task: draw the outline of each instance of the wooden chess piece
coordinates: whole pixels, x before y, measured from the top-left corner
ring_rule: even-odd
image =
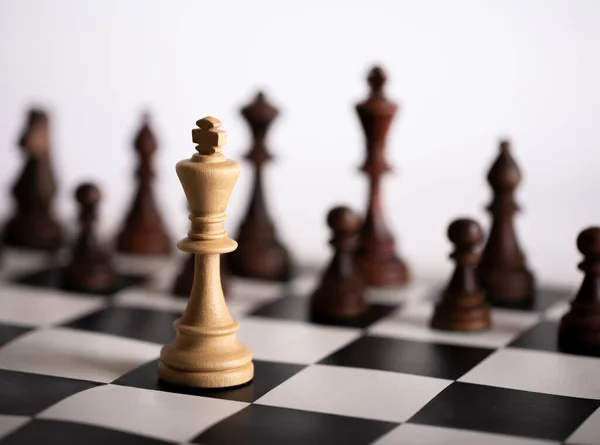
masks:
[[[80,226],[79,235],[71,252],[70,261],[62,272],[62,284],[64,288],[85,292],[103,292],[114,288],[118,279],[117,274],[113,268],[108,253],[101,247],[96,235],[96,223],[98,215],[98,205],[101,199],[101,192],[93,183],[83,183],[76,189],[75,196],[80,208],[79,220]]]
[[[600,356],[600,227],[591,227],[582,231],[577,238],[577,249],[583,254],[584,259],[577,267],[585,273],[583,281],[574,299],[571,303],[569,312],[562,317],[559,327],[558,340],[559,348],[566,352],[581,353]]]
[[[242,221],[237,235],[238,249],[226,257],[231,274],[239,276],[274,281],[285,281],[291,279],[293,266],[289,252],[278,238],[274,224],[268,212],[263,190],[263,172],[264,164],[272,159],[272,155],[268,152],[265,141],[267,132],[279,112],[266,99],[263,93],[259,92],[252,103],[242,109],[242,114],[250,126],[253,137],[253,144],[246,157],[254,166],[254,177],[252,191],[247,211]]]
[[[52,166],[49,131],[49,119],[47,113],[38,109],[33,109],[29,111],[27,122],[19,141],[19,145],[27,158],[24,168],[12,189],[12,193],[16,204],[15,214],[8,221],[4,230],[4,241],[6,245],[22,248],[45,250],[56,250],[63,244],[64,230],[55,218],[53,212],[53,202],[57,189]]]
[[[479,285],[476,270],[480,255],[475,249],[483,241],[483,232],[479,224],[471,219],[457,219],[450,224],[447,234],[449,239],[454,245],[455,249],[450,256],[456,263],[454,272],[442,295],[440,302],[436,305],[430,325],[436,329],[458,331],[471,331],[484,330],[490,328],[490,308],[486,301],[484,294]]]
[[[346,207],[341,206],[333,208],[328,214],[327,223],[334,233],[330,243],[334,249],[334,256],[325,271],[318,286],[311,296],[311,314],[316,318],[332,318],[330,319],[356,317],[364,313],[367,309],[364,294],[365,287],[356,267],[354,255],[361,221],[354,211]]]
[[[125,220],[124,225],[117,238],[116,246],[118,252],[139,255],[165,255],[171,253],[171,240],[167,234],[161,217],[157,209],[152,189],[154,174],[152,166],[152,160],[157,148],[157,143],[150,126],[148,116],[144,116],[142,125],[135,139],[134,146],[139,158],[139,166],[137,171],[138,187],[132,206]]]
[[[478,270],[479,278],[488,298],[493,305],[513,307],[528,307],[533,303],[535,282],[533,275],[527,266],[525,256],[520,248],[513,222],[514,215],[519,209],[514,197],[515,190],[521,180],[521,173],[510,151],[510,142],[501,140],[499,154],[488,174],[487,179],[494,193],[493,199],[487,210],[492,214],[492,224],[486,244],[483,250],[482,257]]]
[[[370,87],[370,94],[367,100],[358,104],[356,109],[366,137],[367,157],[361,168],[368,176],[370,180],[370,188],[366,216],[361,230],[359,245],[357,251],[357,260],[367,285],[376,286],[402,285],[409,280],[409,273],[406,264],[395,252],[395,241],[385,222],[381,192],[381,180],[383,175],[391,170],[385,159],[385,141],[391,122],[397,111],[397,105],[386,99],[383,90],[386,79],[384,71],[379,67],[375,67],[369,72],[368,80]]]
[[[189,203],[191,227],[187,237],[177,243],[179,250],[195,254],[195,276],[189,301],[183,314],[175,323],[176,338],[162,349],[158,367],[159,377],[166,382],[179,385],[206,388],[219,388],[235,386],[246,383],[253,379],[254,369],[251,351],[239,342],[236,335],[239,325],[231,316],[225,303],[220,280],[220,255],[236,250],[237,243],[228,237],[224,227],[226,217],[225,212],[231,193],[240,173],[240,163],[226,159],[221,152],[226,140],[226,132],[220,128],[222,122],[210,116],[196,122],[199,128],[192,130],[192,138],[198,152],[190,158],[177,163],[176,170]]]
[[[193,286],[195,265],[195,254],[188,254],[188,256],[183,263],[181,271],[177,276],[173,286],[172,293],[175,295],[183,297],[189,297]],[[226,261],[223,260],[224,256],[221,256],[220,266],[222,290],[226,298],[228,294],[229,280],[227,269]]]

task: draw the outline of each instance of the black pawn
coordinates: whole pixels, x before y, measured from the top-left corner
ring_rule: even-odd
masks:
[[[117,275],[111,264],[107,252],[102,249],[97,239],[95,226],[98,214],[98,205],[101,199],[101,192],[94,184],[84,183],[76,189],[75,198],[79,205],[79,215],[80,233],[71,252],[70,261],[64,269],[62,277],[62,284],[65,288],[82,292],[105,292],[115,287],[117,280]]]
[[[367,305],[364,298],[364,292],[365,286],[356,266],[354,255],[358,240],[358,234],[361,224],[359,217],[349,207],[334,207],[328,214],[327,223],[334,233],[330,242],[334,250],[333,258],[321,277],[321,281],[311,297],[311,313],[314,318],[325,318],[329,319],[350,318],[359,316],[367,310]]]
[[[579,290],[571,304],[569,312],[562,317],[559,328],[558,340],[559,348],[567,352],[580,353],[600,356],[600,227],[591,227],[582,231],[577,238],[577,248],[583,254],[584,259],[577,267],[584,272],[584,278]]]
[[[474,219],[456,219],[451,223],[447,232],[449,240],[454,244],[455,248],[450,256],[456,263],[454,272],[435,309],[431,322],[431,326],[437,329],[457,331],[474,331],[488,329],[490,325],[490,308],[486,302],[484,294],[478,282],[476,268],[480,257],[475,248],[483,241],[483,232],[479,224]]]

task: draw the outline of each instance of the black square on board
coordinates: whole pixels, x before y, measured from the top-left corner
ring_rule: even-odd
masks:
[[[6,324],[0,324],[0,347],[7,343],[31,330],[32,329],[28,328]]]
[[[311,315],[309,310],[310,298],[291,296],[286,297],[267,304],[254,311],[250,315],[270,318],[283,319],[335,326],[339,326],[359,328],[366,328],[388,315],[396,309],[396,306],[376,304],[370,305],[366,313],[356,318],[334,320],[330,319],[316,318]]]
[[[562,349],[558,342],[559,321],[542,321],[515,339],[509,346],[511,347],[546,351],[583,356],[598,356],[598,348],[578,348]]]
[[[223,389],[210,389],[190,388],[168,384],[159,380],[157,359],[129,372],[112,383],[118,385],[169,392],[252,403],[285,381],[305,367],[301,365],[270,362],[257,360],[253,361],[255,369],[255,378],[249,383],[235,388]]]
[[[112,306],[71,321],[65,325],[67,327],[96,332],[101,332],[151,342],[163,344],[169,343],[175,336],[175,331],[172,324],[181,314],[173,312],[160,311],[143,308]]]
[[[555,304],[573,297],[573,289],[562,288],[542,287],[536,291],[534,299],[532,303],[526,304],[517,303],[513,304],[499,304],[495,303],[494,306],[504,308],[536,312],[543,312]]]
[[[258,405],[251,405],[246,408],[218,423],[195,438],[192,442],[205,445],[225,444],[230,445],[297,445],[320,444],[368,445],[372,443],[377,439],[398,425],[394,423],[355,418],[283,408]]]
[[[558,334],[559,322],[555,321],[542,321],[530,329],[525,332],[510,343],[509,347],[515,347],[527,349],[541,350],[555,352],[559,352],[557,340],[558,338]]]
[[[340,366],[374,369],[456,380],[470,370],[493,352],[493,350],[484,348],[431,343],[401,339],[396,339],[374,336],[364,336],[346,346],[320,361],[321,364]]]
[[[494,387],[458,382],[454,382],[440,393],[411,418],[408,422],[445,427],[560,441],[564,440],[600,406],[600,401]]]
[[[97,383],[66,378],[19,372],[4,370],[0,370],[0,414],[8,415],[33,416],[61,400],[79,392],[101,385]]]
[[[94,445],[170,445],[175,443],[139,436],[124,432],[89,425],[60,421],[34,419],[0,441],[0,445],[65,445],[69,444]]]
[[[60,268],[46,268],[38,271],[15,277],[13,281],[18,284],[37,287],[59,289],[66,292],[73,292],[79,294],[86,294],[105,296],[111,296],[124,289],[144,282],[147,278],[143,275],[127,274],[118,274],[118,280],[114,287],[105,291],[97,292],[89,292],[76,289],[65,288],[62,284]]]

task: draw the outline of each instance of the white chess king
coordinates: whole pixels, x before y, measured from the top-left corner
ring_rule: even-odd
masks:
[[[176,244],[181,251],[195,253],[194,282],[186,309],[181,317],[175,321],[176,338],[162,349],[158,367],[159,377],[167,382],[179,385],[206,388],[222,388],[240,385],[252,381],[254,374],[251,351],[238,340],[236,334],[240,326],[230,315],[225,302],[220,277],[220,255],[236,250],[237,242],[229,238],[224,228],[225,212],[231,193],[240,173],[240,163],[226,159],[221,152],[226,140],[226,131],[219,129],[221,122],[210,116],[196,122],[199,128],[192,130],[192,138],[198,152],[189,159],[177,162],[176,170],[190,207],[191,228],[187,236]]]

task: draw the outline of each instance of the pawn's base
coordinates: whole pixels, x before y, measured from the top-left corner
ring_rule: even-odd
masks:
[[[256,242],[246,242],[242,239],[237,250],[226,256],[227,266],[232,274],[239,277],[255,279],[278,282],[285,282],[290,280],[293,275],[293,266],[291,258],[286,248],[276,241],[268,243],[261,243],[259,238]]]
[[[254,367],[253,362],[249,362],[241,367],[228,370],[212,371],[204,372],[179,370],[170,367],[160,359],[158,365],[158,373],[161,380],[173,384],[181,386],[201,388],[227,388],[242,385],[251,381],[254,377]]]
[[[571,310],[563,316],[560,322],[558,337],[558,345],[560,350],[567,352],[590,355],[600,356],[600,305],[596,304],[579,303],[575,301],[571,303]]]
[[[516,308],[525,308],[532,307],[535,302],[535,280],[531,272],[524,268],[512,270],[504,270],[490,271],[484,268],[479,270],[479,274],[481,286],[485,289],[487,298],[493,306],[499,307]]]
[[[311,315],[316,318],[333,319],[355,318],[361,316],[367,311],[368,307],[364,297],[364,286],[361,280],[357,277],[350,277],[343,281],[339,281],[334,279],[324,279],[320,285],[314,292],[311,297],[310,308]]]
[[[430,324],[432,328],[440,330],[469,332],[485,330],[489,329],[491,325],[490,306],[486,303],[482,294],[475,295],[458,297],[454,296],[450,299],[441,301],[436,307]]]
[[[49,219],[41,220],[35,223],[25,219],[16,217],[7,223],[4,232],[4,244],[11,247],[30,250],[51,251],[59,249],[64,244],[64,236],[63,231],[59,224],[53,220]]]

